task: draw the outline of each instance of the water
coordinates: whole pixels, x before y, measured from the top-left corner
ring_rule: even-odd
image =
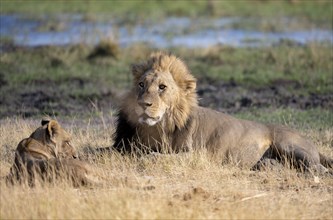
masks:
[[[17,15],[0,15],[0,36],[12,38],[15,44],[26,46],[57,45],[64,45],[82,43],[95,44],[104,38],[113,36],[123,48],[132,44],[139,43],[146,43],[154,47],[161,48],[184,46],[190,48],[205,47],[219,44],[240,47],[266,46],[275,44],[283,40],[289,40],[299,44],[303,44],[314,41],[325,41],[333,43],[333,34],[332,30],[325,30],[315,29],[299,31],[273,32],[266,32],[227,28],[227,26],[242,19],[240,18],[200,19],[192,20],[190,18],[180,17],[181,18],[171,17],[161,22],[147,22],[130,26],[119,25],[116,21],[104,22],[93,22],[85,21],[81,15],[61,15],[54,23],[63,27],[56,31],[51,28],[42,28],[50,22],[48,18],[38,20],[26,19]]]

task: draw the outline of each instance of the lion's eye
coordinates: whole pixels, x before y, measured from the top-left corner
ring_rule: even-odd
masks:
[[[137,85],[139,85],[139,87],[143,88],[144,87],[144,83],[142,82],[141,82]]]
[[[159,84],[159,89],[162,90],[163,90],[167,87],[165,85],[161,84],[160,86]]]

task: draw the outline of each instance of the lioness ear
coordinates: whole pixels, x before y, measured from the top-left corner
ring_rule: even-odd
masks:
[[[49,118],[42,118],[41,125],[44,126],[45,124],[49,123],[51,119]]]
[[[48,124],[48,127],[47,127],[49,135],[51,138],[54,137],[55,134],[57,134],[60,128],[60,126],[57,121],[53,120],[50,120]]]

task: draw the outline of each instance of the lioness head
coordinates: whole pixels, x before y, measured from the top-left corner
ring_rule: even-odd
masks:
[[[169,126],[183,127],[193,106],[197,105],[196,86],[196,80],[190,73],[187,67],[181,60],[174,56],[165,54],[160,52],[158,53],[153,53],[147,61],[143,63],[136,64],[132,66],[132,71],[134,78],[134,86],[126,105],[127,105],[125,109],[129,109],[128,115],[130,115],[130,119],[133,123],[153,126],[162,121],[166,121]]]
[[[15,152],[15,161],[13,165],[10,170],[10,174],[6,178],[7,182],[12,184],[16,181],[22,181],[28,174],[29,180],[29,185],[34,177],[33,172],[37,171],[40,172],[47,172],[49,162],[52,161],[55,163],[60,159],[67,158],[77,158],[77,153],[75,149],[70,142],[71,138],[70,134],[65,131],[59,124],[57,121],[49,119],[43,119],[41,123],[43,125],[36,129],[29,137],[22,140],[18,145]]]
[[[48,119],[43,119],[41,123],[43,125],[38,128],[30,135],[29,139],[32,139],[27,143],[35,143],[25,146],[25,150],[32,154],[38,155],[39,154],[44,154],[42,159],[59,158],[76,158],[77,154],[76,149],[72,146],[71,142],[71,138],[70,134],[61,127],[57,121]]]

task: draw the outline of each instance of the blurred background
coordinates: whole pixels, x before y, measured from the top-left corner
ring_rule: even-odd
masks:
[[[332,57],[333,29],[332,0],[209,0],[187,1],[155,0],[146,1],[132,0],[121,1],[93,0],[23,0],[0,0],[0,120],[9,117],[39,117],[44,114],[60,117],[79,117],[83,119],[94,117],[112,118],[122,93],[131,86],[131,75],[129,66],[133,63],[145,60],[152,51],[160,50],[173,53],[182,58],[188,65],[191,71],[198,78],[198,92],[201,105],[209,107],[245,118],[269,122],[274,122],[321,127],[332,126],[333,92]]]

